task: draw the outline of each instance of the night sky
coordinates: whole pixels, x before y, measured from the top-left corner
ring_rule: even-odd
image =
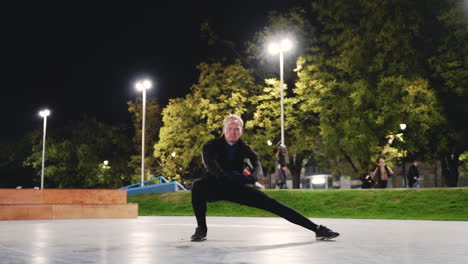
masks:
[[[233,56],[227,48],[224,54],[214,54],[213,50],[201,36],[200,24],[205,21],[224,39],[234,41],[241,50],[243,41],[252,39],[255,32],[261,30],[267,23],[266,14],[271,10],[286,10],[298,1],[263,1],[186,1],[170,1],[165,4],[161,1],[153,1],[153,5],[131,4],[99,4],[85,5],[78,1],[73,4],[69,1],[51,4],[37,1],[33,4],[20,4],[4,6],[2,12],[2,46],[1,50],[2,76],[1,90],[2,94],[1,111],[3,115],[0,135],[2,140],[14,138],[34,129],[42,127],[42,119],[37,115],[40,109],[48,107],[52,113],[48,120],[48,127],[60,127],[69,120],[75,120],[85,113],[98,119],[110,123],[127,122],[129,118],[126,102],[142,95],[134,90],[134,82],[143,77],[150,77],[156,85],[147,96],[156,96],[162,105],[166,104],[168,99],[185,95],[198,76],[195,66],[215,55]]]

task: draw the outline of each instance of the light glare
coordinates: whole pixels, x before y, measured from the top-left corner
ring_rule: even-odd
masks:
[[[151,81],[147,80],[144,80],[143,83],[143,87],[146,89],[148,89],[152,87],[152,85]]]
[[[135,84],[135,88],[139,91],[147,90],[151,88],[152,87],[152,83],[151,81],[146,79],[147,80],[140,81]]]
[[[280,52],[283,52],[291,50],[293,46],[293,43],[288,39],[283,39],[278,43],[274,42],[270,44],[268,48],[270,53],[274,55]]]
[[[401,124],[400,125],[401,130],[405,130],[407,126],[407,125],[403,123]]]
[[[312,184],[316,185],[325,184],[326,182],[325,178],[323,177],[313,177],[312,180]]]
[[[49,116],[50,114],[50,110],[46,109],[41,111],[40,110],[39,115],[44,118],[45,117]]]
[[[281,42],[281,48],[283,51],[287,51],[291,49],[292,47],[292,42],[288,39],[283,39]]]
[[[279,46],[275,43],[271,43],[269,46],[269,48],[268,48],[270,53],[273,54],[275,54],[279,52],[280,50]]]

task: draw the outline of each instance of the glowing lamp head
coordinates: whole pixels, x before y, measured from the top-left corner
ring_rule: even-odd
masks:
[[[149,80],[142,80],[144,81],[140,81],[135,84],[135,88],[139,91],[147,90],[151,88],[152,86],[152,82]]]
[[[401,130],[405,130],[407,126],[407,125],[403,123],[401,124],[400,125]]]
[[[277,43],[271,43],[268,48],[270,53],[272,54],[276,54],[280,52],[281,51],[288,51],[292,49],[292,42],[288,39],[284,39]]]
[[[39,112],[39,114],[40,116],[44,118],[50,115],[50,110],[46,109],[42,110]]]
[[[269,146],[271,146],[273,144],[270,139],[269,141],[268,139],[267,144]]]

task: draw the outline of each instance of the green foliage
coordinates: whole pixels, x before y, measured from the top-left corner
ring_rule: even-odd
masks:
[[[458,171],[458,162],[456,157],[468,149],[468,127],[467,123],[460,119],[468,114],[468,67],[468,25],[466,1],[464,7],[462,1],[454,0],[447,0],[439,2],[439,11],[434,20],[437,27],[433,28],[437,36],[436,41],[437,45],[428,59],[431,72],[431,78],[441,100],[444,108],[444,115],[448,122],[437,128],[439,132],[433,136],[442,143],[432,147],[434,153],[443,159],[449,160],[448,164],[453,164],[452,168],[447,168],[447,171]],[[457,174],[455,174],[452,186],[456,184]]]
[[[276,160],[274,155],[278,145],[274,143],[280,142],[280,98],[279,81],[272,79],[266,81],[267,85],[261,94],[252,98],[252,102],[256,107],[253,115],[253,119],[247,121],[245,127],[246,135],[244,136],[248,142],[252,142],[252,146],[262,159],[261,160],[262,165],[265,170],[270,172],[275,170],[275,166]],[[273,145],[267,145],[269,140]]]
[[[466,97],[468,93],[468,26],[467,11],[466,7],[460,6],[460,1],[454,0],[445,0],[440,4],[444,6],[437,15],[438,28],[440,37],[437,48],[430,59],[431,66],[433,70],[433,77],[442,81],[442,88],[445,93]]]
[[[224,118],[227,114],[234,113],[248,118],[249,111],[252,107],[251,98],[259,93],[259,87],[254,83],[251,71],[244,68],[240,62],[229,65],[223,65],[219,63],[202,63],[197,67],[200,72],[198,83],[193,86],[191,93],[183,98],[171,99],[169,103],[164,109],[162,115],[163,126],[160,132],[160,140],[155,146],[155,155],[161,162],[164,176],[174,180],[181,180],[182,177],[189,178],[199,173],[202,167],[201,160],[201,151],[203,144],[221,134],[222,124]]]
[[[164,174],[175,179],[197,172],[201,168],[200,149],[205,142],[220,134],[222,118],[229,113],[241,114],[246,122],[244,137],[260,155],[265,168],[271,172],[275,166],[274,147],[266,144],[269,139],[272,143],[280,142],[279,83],[271,76],[277,76],[278,69],[277,56],[266,55],[266,47],[270,41],[286,35],[294,36],[295,50],[286,54],[285,69],[286,82],[285,105],[285,131],[292,169],[296,177],[306,159],[312,159],[338,175],[356,175],[367,172],[377,158],[384,157],[391,163],[409,156],[417,156],[427,160],[433,160],[442,157],[452,157],[446,162],[456,174],[457,159],[466,147],[463,127],[454,129],[459,122],[447,122],[447,113],[454,109],[468,114],[464,101],[466,89],[467,37],[466,19],[462,19],[455,0],[427,1],[386,0],[380,1],[364,0],[344,1],[321,0],[312,2],[309,8],[295,8],[282,13],[270,13],[270,23],[245,44],[248,57],[243,63],[249,66],[258,78],[252,78],[252,72],[241,66],[239,62],[226,66],[216,63],[199,65],[200,77],[189,95],[183,98],[173,99],[163,112],[163,127],[160,133],[161,141],[156,145],[155,156],[162,162]],[[211,29],[207,23],[201,27],[214,43],[224,42]],[[408,125],[406,131],[399,131],[400,122]],[[293,74],[293,62],[298,57]],[[449,105],[452,99],[457,101],[453,106]]]
[[[399,154],[395,149],[385,149],[388,136],[398,133],[400,123],[408,124],[408,128],[404,133],[405,140],[395,141],[395,147],[416,153],[431,141],[432,129],[443,122],[440,105],[434,91],[426,77],[427,61],[427,46],[421,40],[426,38],[424,11],[418,1],[368,1],[319,1],[312,3],[321,26],[320,40],[308,55],[298,60],[298,80],[295,91],[301,103],[300,109],[320,117],[320,132],[323,142],[323,150],[331,158],[338,160],[335,170],[355,174],[365,172],[371,163],[383,154],[386,159],[398,158]],[[349,171],[343,164],[344,159],[354,171]]]
[[[295,8],[281,12],[269,12],[269,23],[263,30],[256,33],[252,41],[246,42],[246,51],[249,56],[249,65],[252,65],[257,75],[262,77],[262,82],[267,81],[263,93],[254,100],[256,107],[253,119],[247,122],[247,130],[251,131],[248,136],[252,136],[254,147],[261,155],[263,164],[267,171],[273,171],[276,159],[274,155],[280,141],[280,96],[279,81],[270,77],[274,76],[278,78],[279,72],[278,55],[272,55],[267,52],[269,44],[274,41],[278,41],[284,38],[289,38],[293,43],[294,48],[284,54],[284,75],[285,81],[284,88],[285,144],[288,148],[289,162],[288,166],[293,175],[293,188],[298,188],[300,172],[305,159],[310,158],[316,148],[318,131],[316,117],[298,109],[299,99],[288,88],[288,84],[292,84],[297,77],[293,71],[296,58],[310,48],[315,41],[315,30],[308,16],[313,16],[305,8]],[[270,146],[264,144],[269,140],[277,145]]]
[[[280,108],[280,82],[275,79],[268,79],[262,93],[251,100],[256,106],[254,114],[252,119],[247,121],[246,128],[247,133],[246,138],[251,142],[253,147],[261,155],[263,168],[270,172],[275,171],[276,159],[275,155],[281,139]],[[286,84],[284,90],[285,134],[285,144],[291,157],[288,167],[289,167],[293,175],[293,182],[298,184],[294,187],[298,188],[300,172],[304,159],[311,156],[312,150],[315,149],[318,132],[314,117],[298,109],[298,99],[293,97],[289,97]],[[272,147],[267,144],[268,141],[273,142]]]
[[[46,157],[44,185],[45,188],[117,188],[130,183],[127,161],[131,148],[130,139],[126,137],[121,128],[110,126],[100,122],[94,119],[85,117],[77,122],[70,124],[60,132],[62,136],[58,136],[59,133],[49,133],[46,139]],[[31,139],[33,143],[32,154],[23,162],[24,166],[33,168],[40,176],[42,165],[42,133],[35,133]],[[104,167],[102,163],[105,160],[109,160],[109,165]]]
[[[10,188],[18,186],[22,186],[24,188],[31,188],[34,186],[39,186],[40,178],[36,177],[34,171],[30,168],[26,168],[22,166],[23,161],[31,154],[31,139],[35,133],[39,133],[39,131],[33,131],[17,138],[10,138],[0,143],[0,188]]]

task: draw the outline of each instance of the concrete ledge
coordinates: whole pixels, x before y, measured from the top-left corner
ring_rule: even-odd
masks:
[[[40,190],[36,189],[0,189],[0,220],[33,220],[56,219],[81,219],[104,218],[134,218],[138,216],[138,204],[135,203],[127,204],[127,190],[105,189],[44,189]]]
[[[105,189],[38,189],[0,189],[0,204],[127,204],[127,190]]]
[[[134,203],[130,203],[128,204],[110,204],[106,205],[100,204],[46,204],[42,205],[38,204],[0,204],[0,220],[37,220],[60,219],[82,219],[105,218],[136,218],[138,215],[138,204]]]

